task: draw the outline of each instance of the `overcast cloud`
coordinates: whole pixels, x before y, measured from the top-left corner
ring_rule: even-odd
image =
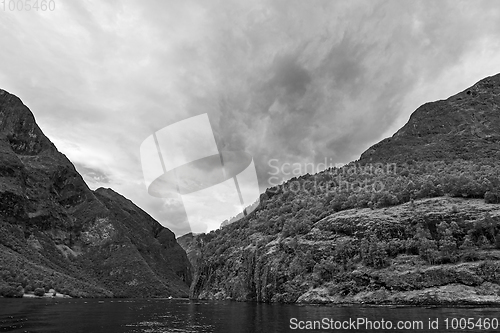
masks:
[[[139,147],[148,136],[166,126],[194,115],[208,113],[219,148],[226,150],[245,150],[254,157],[261,191],[269,186],[270,159],[275,159],[277,164],[290,163],[345,163],[355,159],[371,145],[396,131],[420,104],[446,98],[483,78],[500,72],[500,2],[494,1],[296,1],[286,0],[264,1],[68,1],[56,0],[56,10],[52,12],[20,12],[0,11],[0,87],[20,97],[33,112],[42,130],[73,162],[91,188],[111,187],[133,201],[178,235],[190,231],[181,202],[175,198],[164,200],[148,195],[142,175]]]

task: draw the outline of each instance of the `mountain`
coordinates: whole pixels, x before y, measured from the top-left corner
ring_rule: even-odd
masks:
[[[267,189],[260,197],[260,206],[246,217],[217,231],[197,236],[203,240],[196,243],[198,255],[194,280],[191,286],[191,297],[199,299],[227,299],[269,302],[325,303],[458,304],[500,304],[500,128],[500,74],[483,80],[447,100],[424,104],[412,114],[407,124],[392,137],[377,143],[361,155],[360,159],[340,168],[331,168],[314,175],[305,175],[291,179],[283,185]]]
[[[428,161],[434,161],[455,159],[474,160],[498,156],[500,152],[500,108],[500,74],[483,79],[467,89],[445,100],[425,104],[418,108],[411,116],[408,122],[390,138],[385,139],[371,147],[360,156],[361,163],[389,162],[403,163],[409,160]]]
[[[199,266],[197,261],[201,254],[200,248],[203,243],[203,234],[194,234],[190,232],[176,239],[178,243],[186,253],[189,260],[193,268]]]
[[[74,296],[120,296],[124,297],[187,296],[192,274],[190,265],[186,255],[175,239],[175,235],[127,199],[109,189],[90,190],[71,162],[54,145],[43,133],[36,123],[33,114],[16,96],[0,89],[0,293],[12,296],[38,288],[52,289]]]

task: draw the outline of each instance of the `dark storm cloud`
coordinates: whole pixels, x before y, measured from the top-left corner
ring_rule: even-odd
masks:
[[[213,65],[226,80],[209,94],[223,96],[225,102],[223,108],[213,107],[215,116],[220,112],[219,135],[239,147],[243,146],[251,152],[258,162],[260,179],[265,180],[270,168],[265,165],[272,158],[283,162],[323,162],[325,157],[338,162],[347,162],[354,159],[396,121],[403,110],[406,98],[420,82],[431,82],[461,61],[466,54],[474,49],[479,37],[494,34],[493,23],[487,30],[478,30],[464,4],[442,3],[438,5],[400,1],[396,2],[357,2],[349,3],[321,2],[321,8],[308,6],[301,2],[275,2],[257,15],[255,10],[236,12],[229,23],[250,21],[255,17],[264,18],[260,29],[269,31],[269,37],[261,38],[259,47],[252,47],[255,33],[252,25],[238,24],[239,33],[228,33],[223,20],[214,24],[225,33],[223,43],[231,43],[233,49],[215,60]],[[237,78],[226,73],[236,66],[240,71]],[[497,9],[495,14],[489,13],[489,23],[499,16]]]
[[[305,94],[307,87],[311,80],[311,77],[308,72],[304,68],[300,66],[292,56],[288,55],[283,57],[277,57],[272,66],[272,71],[274,72],[274,76],[270,82],[270,86],[276,85],[280,88],[284,88],[287,95],[297,95],[300,97]]]

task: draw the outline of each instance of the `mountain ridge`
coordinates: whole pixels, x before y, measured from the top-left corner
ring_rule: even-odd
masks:
[[[361,154],[359,162],[364,163],[380,162],[386,160],[403,163],[409,160],[423,160],[430,161],[451,158],[473,159],[480,155],[485,155],[489,153],[500,154],[498,144],[500,140],[500,123],[488,122],[488,117],[499,117],[500,94],[498,90],[500,85],[500,73],[480,80],[472,86],[444,100],[426,103],[415,110],[406,124],[391,137],[382,140],[369,148]],[[493,89],[497,89],[495,93],[491,93]],[[432,117],[433,121],[425,121]],[[422,145],[422,140],[424,141],[426,146]]]

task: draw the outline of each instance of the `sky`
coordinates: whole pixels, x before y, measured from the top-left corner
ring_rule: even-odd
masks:
[[[224,218],[217,206],[184,207],[187,201],[178,195],[158,198],[148,193],[141,160],[141,146],[148,137],[186,119],[207,114],[218,151],[244,152],[253,158],[260,192],[294,176],[293,172],[311,172],[311,166],[338,165],[358,159],[361,153],[405,124],[412,112],[423,103],[446,98],[472,85],[483,78],[500,72],[500,1],[326,0],[296,1],[292,0],[218,1],[211,0],[73,1],[53,0],[53,11],[0,8],[0,87],[19,97],[32,111],[41,129],[74,164],[91,189],[109,187],[130,199],[178,236],[191,231],[215,229]],[[204,144],[190,148],[202,157]]]

